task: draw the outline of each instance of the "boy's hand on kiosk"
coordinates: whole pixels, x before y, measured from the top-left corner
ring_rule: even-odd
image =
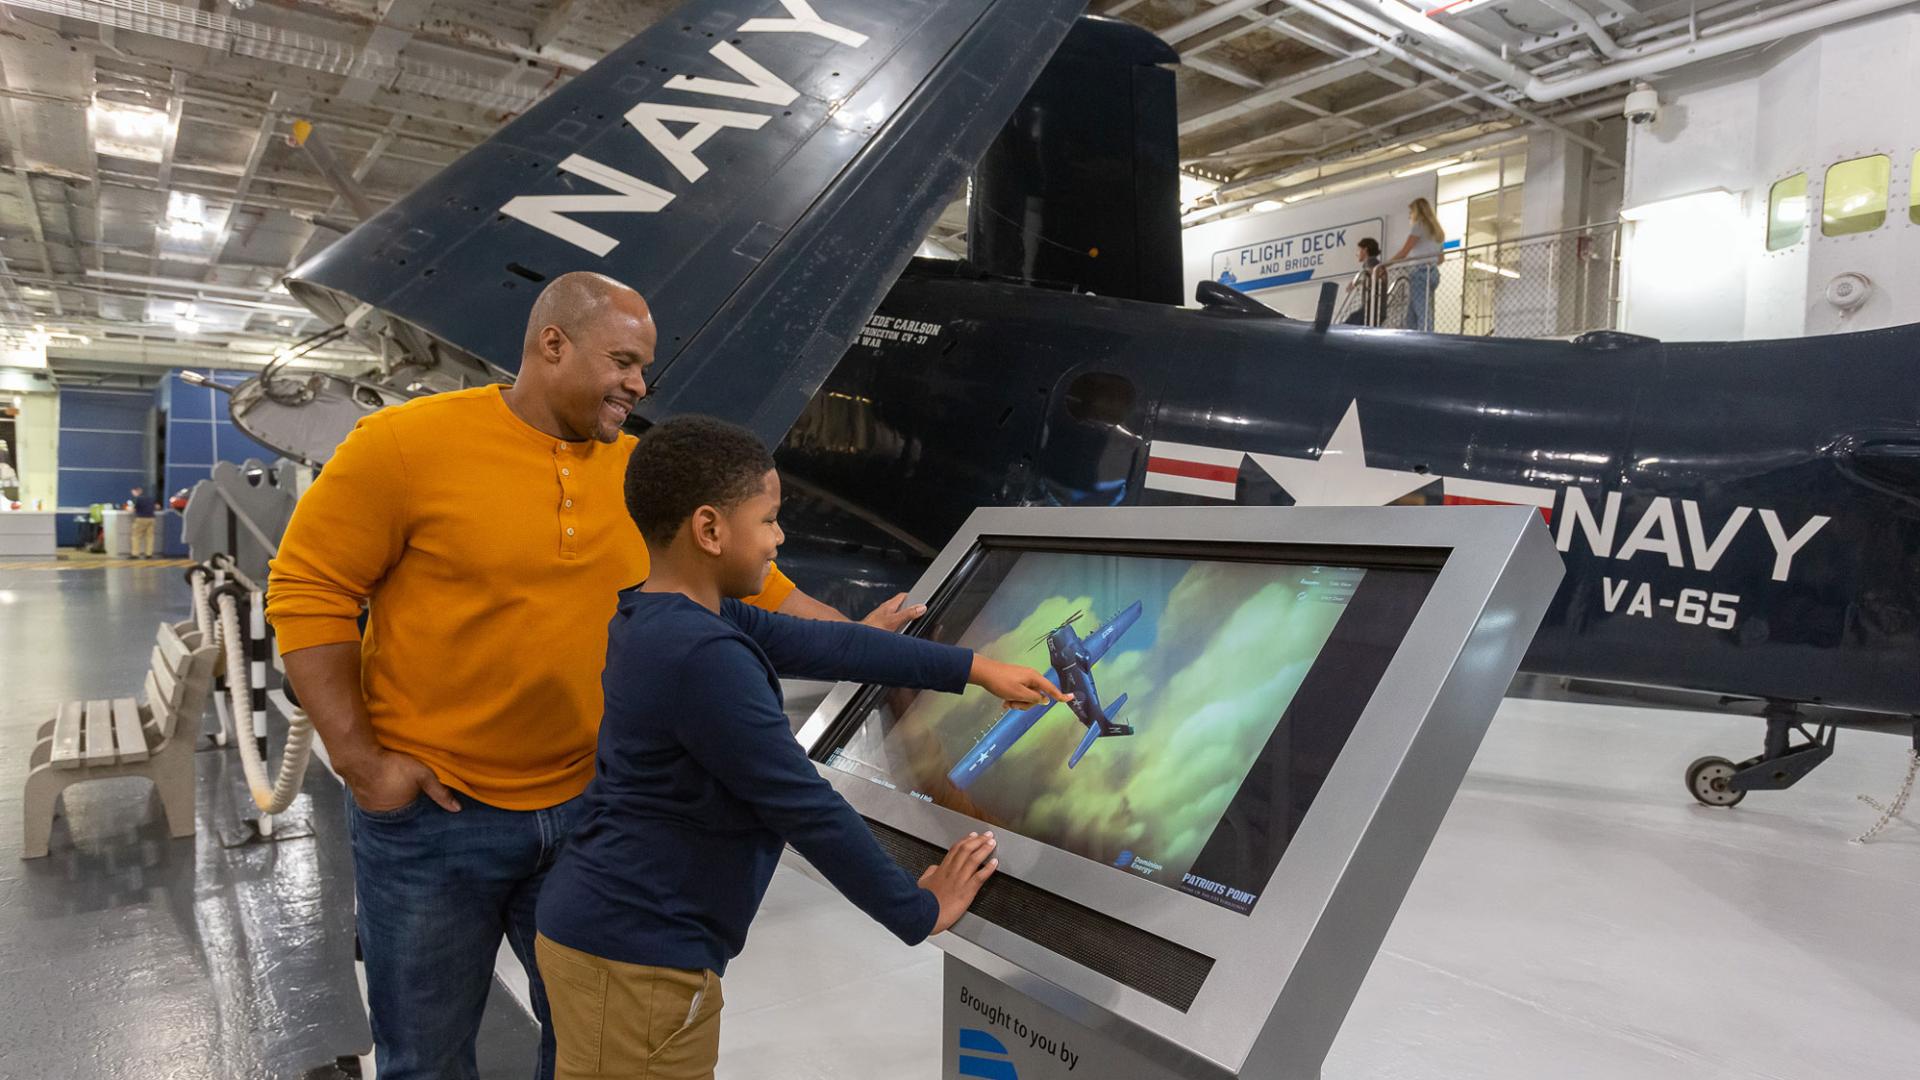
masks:
[[[990,857],[996,845],[992,832],[982,834],[974,833],[953,845],[939,865],[930,867],[918,879],[919,886],[934,894],[939,903],[939,916],[929,936],[948,930],[968,908],[984,882],[997,869],[998,859]]]
[[[1048,699],[1064,703],[1072,700],[1072,695],[1064,694],[1041,673],[1031,668],[996,661],[976,653],[973,659],[969,682],[986,690],[1000,698],[1008,709],[1024,708]]]

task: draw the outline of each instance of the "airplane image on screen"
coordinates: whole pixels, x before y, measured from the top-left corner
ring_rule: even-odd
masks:
[[[1132,735],[1133,727],[1115,722],[1127,700],[1124,692],[1110,706],[1103,709],[1091,669],[1141,616],[1142,604],[1137,601],[1083,639],[1072,627],[1085,613],[1078,611],[1044,636],[1051,666],[1045,676],[1073,699],[1067,704],[1087,731],[1066,765],[1074,768],[1099,737]],[[1049,700],[1025,709],[1008,711],[947,775],[956,788],[966,789],[1037,723],[1055,704]]]

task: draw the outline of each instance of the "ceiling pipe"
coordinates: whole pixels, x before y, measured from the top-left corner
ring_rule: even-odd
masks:
[[[1594,90],[1651,76],[1687,65],[1910,5],[1914,0],[1832,0],[1779,16],[1769,16],[1740,28],[1703,32],[1699,39],[1649,45],[1633,58],[1565,78],[1546,80],[1514,65],[1441,23],[1392,0],[1287,0],[1292,6],[1309,13],[1317,2],[1345,13],[1377,15],[1412,37],[1448,53],[1515,88],[1534,102],[1549,103]]]
[[[1594,16],[1574,0],[1540,0],[1545,6],[1570,18],[1588,38],[1602,55],[1613,61],[1627,58],[1627,51],[1609,35]]]
[[[1689,31],[1689,41],[1696,30],[1698,36],[1711,36],[1733,29],[1779,17],[1822,4],[1829,0],[1792,0],[1766,8],[1755,9],[1753,0],[1731,0],[1731,2],[1700,9],[1688,17],[1678,18],[1624,34],[1618,39],[1631,55],[1643,55],[1649,52],[1674,45],[1679,40],[1669,37],[1677,31]],[[1706,20],[1737,9],[1741,14],[1708,24]]]
[[[1601,162],[1617,166],[1621,164],[1611,157],[1606,147],[1548,119],[1540,114],[1509,101],[1488,89],[1474,85],[1458,75],[1427,61],[1384,37],[1375,43],[1380,49],[1453,88],[1469,93],[1494,106],[1539,127],[1556,132],[1594,152]],[[1355,33],[1354,25],[1366,29],[1377,29],[1365,9],[1357,8],[1347,0],[1289,0],[1299,10],[1348,34]]]
[[[1450,54],[1455,60],[1512,86],[1524,86],[1533,78],[1531,73],[1450,28],[1439,20],[1413,10],[1398,0],[1352,0],[1350,7],[1378,18],[1383,18],[1419,41]]]
[[[1620,82],[1649,77],[1686,64],[1702,61],[1910,5],[1914,0],[1832,0],[1817,6],[1688,42],[1681,42],[1622,63],[1606,65],[1594,71],[1528,88],[1528,95],[1537,101],[1553,101]]]

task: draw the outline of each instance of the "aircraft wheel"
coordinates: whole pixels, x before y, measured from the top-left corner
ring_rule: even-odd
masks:
[[[1733,762],[1721,757],[1709,756],[1695,760],[1686,771],[1686,782],[1689,791],[1697,801],[1707,806],[1732,807],[1744,799],[1746,792],[1732,789],[1728,784],[1737,769]]]

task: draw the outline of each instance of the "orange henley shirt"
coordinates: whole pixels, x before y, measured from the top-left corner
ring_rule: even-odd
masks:
[[[379,744],[421,759],[449,786],[491,805],[523,811],[553,806],[583,792],[590,778],[602,708],[601,676],[617,591],[646,579],[648,551],[625,509],[622,478],[636,439],[623,433],[615,444],[561,441],[530,426],[511,411],[497,385],[430,396],[376,412],[360,421],[298,504],[271,568],[267,611],[282,652],[359,640],[362,648],[362,686]],[[794,587],[776,568],[754,605],[776,609]],[[364,638],[356,624],[364,602],[369,616]]]

